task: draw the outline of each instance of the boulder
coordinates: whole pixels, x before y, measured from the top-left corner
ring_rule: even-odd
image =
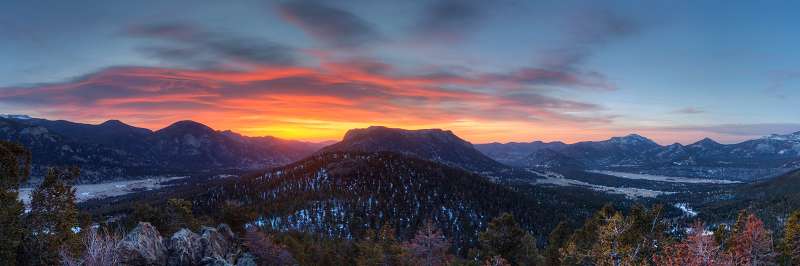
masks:
[[[203,254],[202,253],[201,236],[188,229],[184,228],[174,234],[167,242],[168,257],[167,262],[167,266],[180,266],[184,265],[193,266],[199,264]]]
[[[223,258],[230,263],[233,263],[238,255],[239,251],[235,236],[230,227],[224,224],[220,224],[217,228],[203,227],[201,230],[200,244],[202,249],[202,258],[211,257],[216,257]]]
[[[137,226],[126,235],[123,240],[118,243],[118,249],[121,265],[165,265],[167,258],[167,251],[163,243],[163,240],[156,228],[149,223],[143,222],[139,222]]]

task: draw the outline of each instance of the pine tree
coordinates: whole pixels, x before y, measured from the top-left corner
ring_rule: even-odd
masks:
[[[193,214],[192,207],[192,203],[183,199],[172,198],[167,201],[165,213],[167,232],[170,234],[179,230],[185,228],[195,231],[200,227],[199,223]]]
[[[796,211],[791,214],[786,223],[783,242],[784,246],[784,254],[789,260],[792,265],[800,265],[800,211]]]
[[[356,258],[356,265],[362,266],[385,265],[385,255],[382,246],[377,239],[375,231],[370,229],[366,231],[364,237],[356,243],[358,254]]]
[[[602,226],[598,232],[598,240],[594,245],[591,253],[595,264],[602,265],[621,265],[624,259],[627,263],[628,256],[625,255],[631,253],[627,246],[623,245],[621,237],[630,227],[625,218],[621,213],[617,212],[613,216],[606,220],[606,224]]]
[[[561,256],[560,249],[564,247],[570,236],[570,230],[566,222],[563,221],[558,224],[550,234],[548,238],[548,245],[545,251],[545,265],[561,265]]]
[[[662,205],[656,205],[648,209],[641,205],[637,204],[632,207],[630,213],[625,219],[628,227],[621,236],[621,243],[628,251],[625,260],[637,265],[646,264],[651,264],[652,257],[658,252],[660,247],[666,238],[664,233],[667,229],[662,217],[663,209]]]
[[[448,252],[450,247],[450,243],[444,236],[435,226],[432,221],[428,220],[422,228],[418,231],[413,239],[404,245],[404,256],[411,265],[436,266],[448,265],[452,261],[452,257]]]
[[[612,205],[607,204],[599,210],[589,219],[585,222],[583,226],[574,232],[565,246],[562,248],[561,257],[562,264],[571,265],[581,265],[594,264],[593,260],[592,251],[593,247],[598,240],[600,230],[616,212]]]
[[[768,230],[764,228],[764,224],[759,218],[751,213],[747,218],[743,229],[732,236],[733,242],[733,246],[729,253],[736,265],[773,265],[776,260],[776,255],[773,249],[773,244],[771,234]]]
[[[401,256],[403,251],[402,247],[396,238],[396,233],[395,229],[388,223],[382,226],[378,236],[379,244],[384,254],[384,265],[401,265]]]
[[[729,226],[725,224],[718,224],[714,232],[714,239],[716,244],[723,250],[727,250],[727,244],[729,241],[731,232]]]
[[[74,230],[79,226],[78,219],[78,211],[75,201],[75,191],[69,183],[79,175],[77,169],[50,169],[47,175],[42,182],[32,193],[31,209],[26,222],[28,230],[24,246],[28,265],[55,265],[60,263],[60,253],[62,249],[73,254],[79,247],[80,238]]]
[[[24,206],[18,199],[18,191],[20,183],[24,181],[30,174],[30,165],[31,159],[30,152],[20,145],[4,141],[0,141],[0,260],[12,265],[16,262],[18,250],[21,244],[24,233],[24,227],[21,221],[21,215],[23,214]]]
[[[487,229],[479,235],[480,244],[484,255],[488,257],[500,256],[506,259],[513,265],[536,265],[540,259],[534,238],[519,226],[512,215],[508,213],[504,213],[492,220],[488,225]]]
[[[373,230],[367,230],[363,239],[356,244],[358,251],[358,255],[356,259],[356,265],[401,265],[402,246],[398,242],[395,237],[395,231],[391,225],[385,223],[377,233]]]

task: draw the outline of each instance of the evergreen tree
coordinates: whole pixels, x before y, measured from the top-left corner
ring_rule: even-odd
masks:
[[[418,231],[413,239],[404,245],[404,255],[407,261],[412,265],[437,266],[449,265],[452,260],[452,256],[448,253],[450,246],[449,242],[435,226],[432,221],[428,220],[422,228]]]
[[[714,238],[715,242],[722,250],[726,250],[727,249],[727,245],[729,241],[730,235],[731,234],[729,226],[725,224],[718,224],[715,230],[714,231]]]
[[[535,240],[529,233],[522,229],[511,214],[504,213],[494,219],[489,223],[485,232],[480,233],[479,238],[480,243],[484,256],[491,258],[497,256],[507,259],[513,265],[535,265],[540,260]]]
[[[194,217],[192,209],[192,203],[183,199],[172,198],[167,201],[165,212],[166,216],[166,228],[168,234],[175,232],[183,228],[187,228],[193,231],[199,230],[200,225],[196,218]]]
[[[570,230],[566,222],[563,221],[558,224],[550,234],[548,238],[548,245],[544,253],[545,259],[545,265],[561,265],[561,256],[560,249],[565,246],[570,236]]]
[[[621,213],[618,212],[606,220],[604,225],[599,228],[597,241],[594,245],[591,252],[594,263],[598,265],[621,265],[623,260],[628,261],[628,256],[625,255],[632,253],[628,246],[627,246],[622,243],[622,236],[630,227],[625,218]]]
[[[594,245],[598,240],[599,231],[616,212],[612,205],[607,204],[595,213],[591,218],[586,221],[582,227],[575,231],[561,251],[562,259],[561,257],[562,264],[571,265],[589,265],[593,264],[593,257],[591,253]]]
[[[26,222],[28,229],[24,244],[26,265],[55,265],[60,264],[60,253],[62,249],[70,253],[75,253],[79,247],[80,238],[77,232],[78,224],[78,211],[75,201],[75,191],[69,183],[79,175],[77,169],[50,169],[43,182],[32,192],[31,209]]]
[[[632,207],[629,215],[625,218],[627,226],[620,238],[621,243],[628,252],[624,254],[627,261],[637,265],[646,264],[652,264],[652,258],[659,250],[659,248],[666,239],[665,233],[667,225],[663,221],[662,212],[663,214],[663,206],[658,205],[648,208],[638,204]]]
[[[395,232],[392,226],[385,224],[377,233],[372,230],[367,230],[363,239],[356,244],[358,251],[358,255],[356,259],[356,265],[401,265],[402,248],[395,237]]]
[[[800,211],[794,211],[790,216],[787,221],[785,226],[783,243],[784,247],[784,253],[787,258],[792,265],[800,265]]]
[[[30,165],[31,157],[29,152],[20,145],[4,141],[0,141],[0,261],[6,262],[7,264],[12,265],[17,261],[17,253],[22,241],[24,233],[21,217],[24,210],[24,205],[18,199],[18,191],[20,183],[27,179],[30,173]]]

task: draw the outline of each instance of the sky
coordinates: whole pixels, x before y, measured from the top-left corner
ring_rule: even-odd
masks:
[[[411,129],[445,128],[474,143],[543,140],[573,142],[637,133],[663,144],[691,143],[707,136],[727,144],[774,133],[782,134],[800,131],[800,34],[795,30],[800,21],[798,1],[482,1],[460,0],[394,1],[345,0],[333,1],[1,1],[0,10],[0,112],[97,124],[112,119],[155,130],[180,120],[194,120],[220,130],[230,129],[250,136],[271,136],[312,141],[337,140],[349,129],[378,125]]]

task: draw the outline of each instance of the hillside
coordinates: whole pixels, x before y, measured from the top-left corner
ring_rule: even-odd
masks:
[[[273,229],[282,230],[293,229],[333,236],[356,237],[369,228],[375,229],[386,223],[393,225],[401,236],[408,237],[425,219],[432,219],[462,247],[474,246],[478,232],[482,231],[487,221],[503,212],[512,212],[524,226],[540,235],[544,235],[561,220],[580,221],[610,199],[583,190],[577,191],[567,188],[562,190],[534,187],[517,190],[491,182],[484,177],[441,164],[396,153],[333,152],[316,155],[305,160],[262,173],[227,180],[210,188],[204,185],[196,188],[203,193],[183,192],[193,198],[195,209],[212,212],[231,202],[252,208],[262,215],[257,222]]]
[[[714,220],[726,222],[736,217],[731,217],[737,211],[743,209],[747,209],[756,213],[768,224],[773,226],[777,229],[781,226],[785,218],[789,215],[792,210],[800,210],[800,170],[796,170],[791,172],[769,180],[760,181],[727,191],[721,194],[714,194],[705,197],[706,201],[701,210],[701,214],[709,220]]]

